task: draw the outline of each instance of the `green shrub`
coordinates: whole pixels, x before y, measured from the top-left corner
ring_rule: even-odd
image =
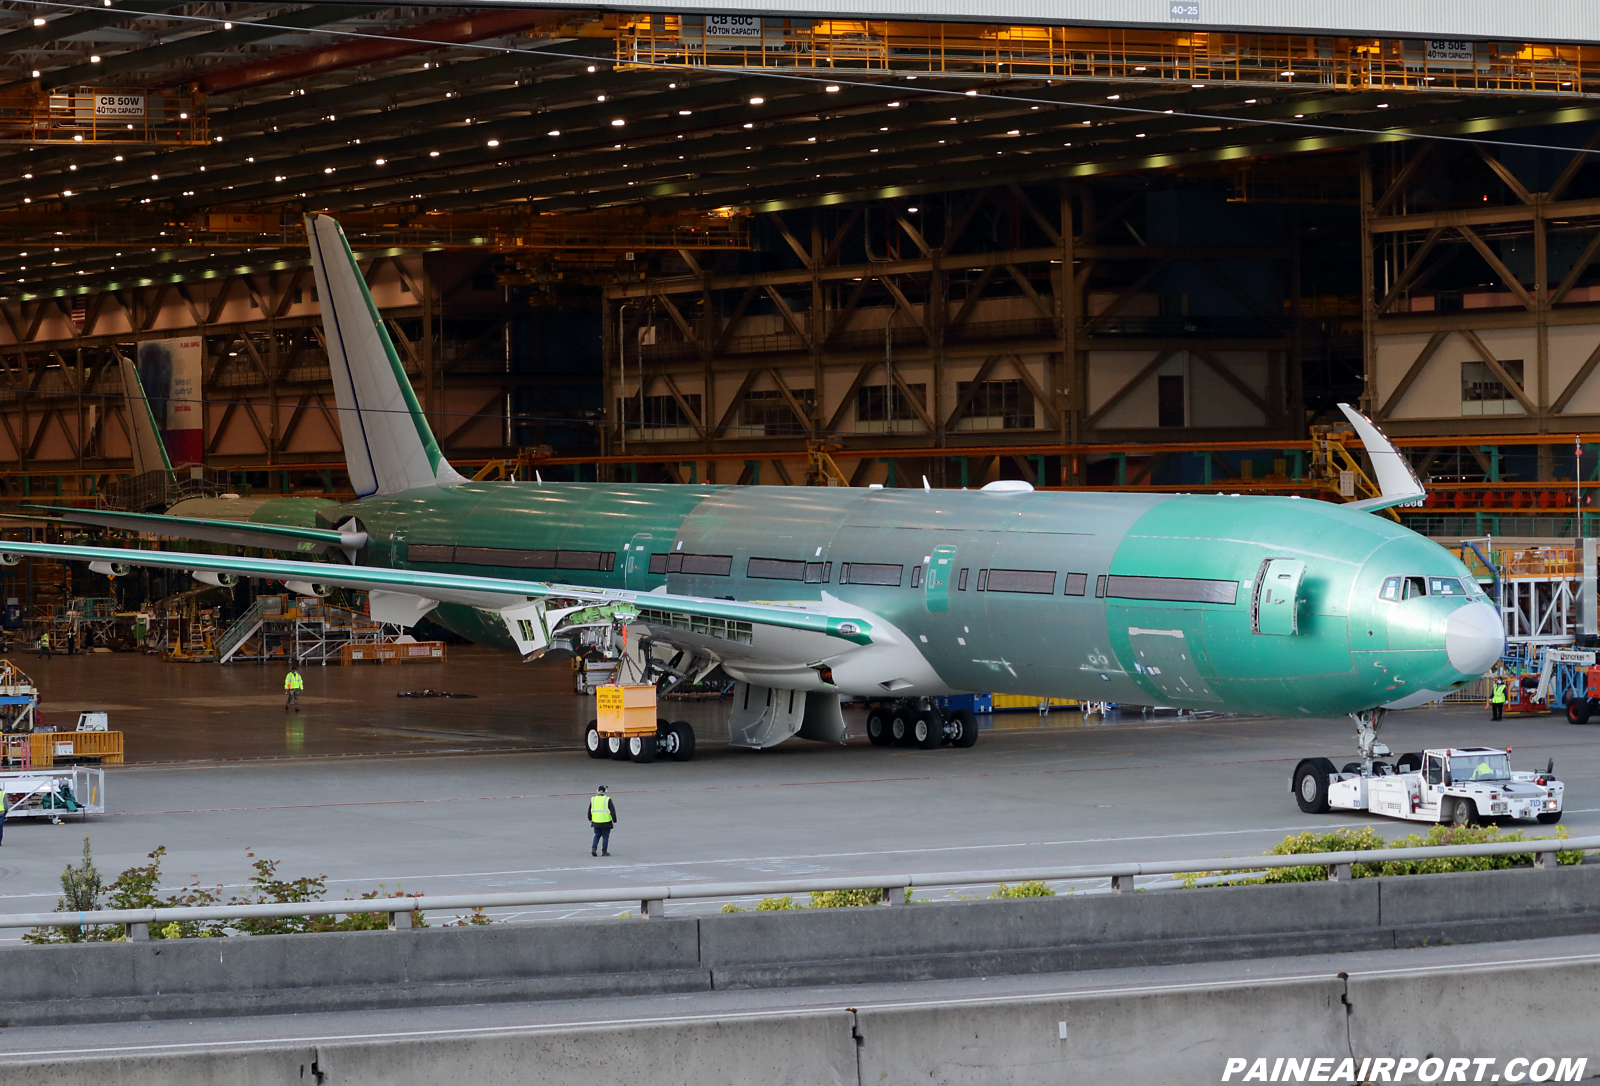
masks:
[[[812,892],[809,896],[809,908],[833,908],[877,905],[883,902],[883,891],[878,888],[867,889],[822,891]]]
[[[721,907],[720,912],[724,914],[742,913],[748,911],[732,902],[728,902]]]
[[[777,911],[792,910],[798,908],[792,896],[783,896],[781,897],[770,897],[761,899],[755,907],[755,911]]]
[[[987,896],[991,899],[1046,897],[1056,896],[1056,892],[1043,882],[1035,880],[1023,882],[1013,886],[1001,882],[996,889]]]

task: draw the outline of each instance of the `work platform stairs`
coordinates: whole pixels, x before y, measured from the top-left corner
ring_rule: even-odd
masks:
[[[240,660],[291,660],[300,664],[341,664],[343,646],[396,641],[402,633],[397,626],[379,623],[360,611],[331,604],[319,598],[278,595],[258,596],[250,608],[224,631],[216,643],[216,659],[220,664]]]

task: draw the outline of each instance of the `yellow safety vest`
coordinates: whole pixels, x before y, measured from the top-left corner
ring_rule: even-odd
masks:
[[[590,821],[594,823],[610,823],[612,819],[609,798],[604,795],[594,795],[590,802],[591,806]]]
[[[286,675],[284,682],[284,690],[298,690],[303,689],[303,679],[297,671],[292,671]]]
[[[39,639],[40,645],[46,647],[50,646],[50,638],[48,634],[42,634]]]
[[[1507,685],[1503,682],[1498,682],[1494,684],[1492,691],[1491,703],[1498,704],[1504,704],[1507,700]]]

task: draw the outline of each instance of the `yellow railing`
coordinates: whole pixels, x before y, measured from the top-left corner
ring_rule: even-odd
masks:
[[[23,141],[30,143],[135,143],[165,145],[203,145],[210,142],[208,117],[202,97],[181,91],[116,88],[44,92],[35,82],[0,93],[0,142]]]

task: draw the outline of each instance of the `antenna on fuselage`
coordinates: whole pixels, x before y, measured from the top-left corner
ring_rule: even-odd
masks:
[[[538,485],[542,487],[542,475],[536,468],[536,481]]]
[[[923,475],[922,477],[924,492],[931,492],[931,488],[927,476]]]

